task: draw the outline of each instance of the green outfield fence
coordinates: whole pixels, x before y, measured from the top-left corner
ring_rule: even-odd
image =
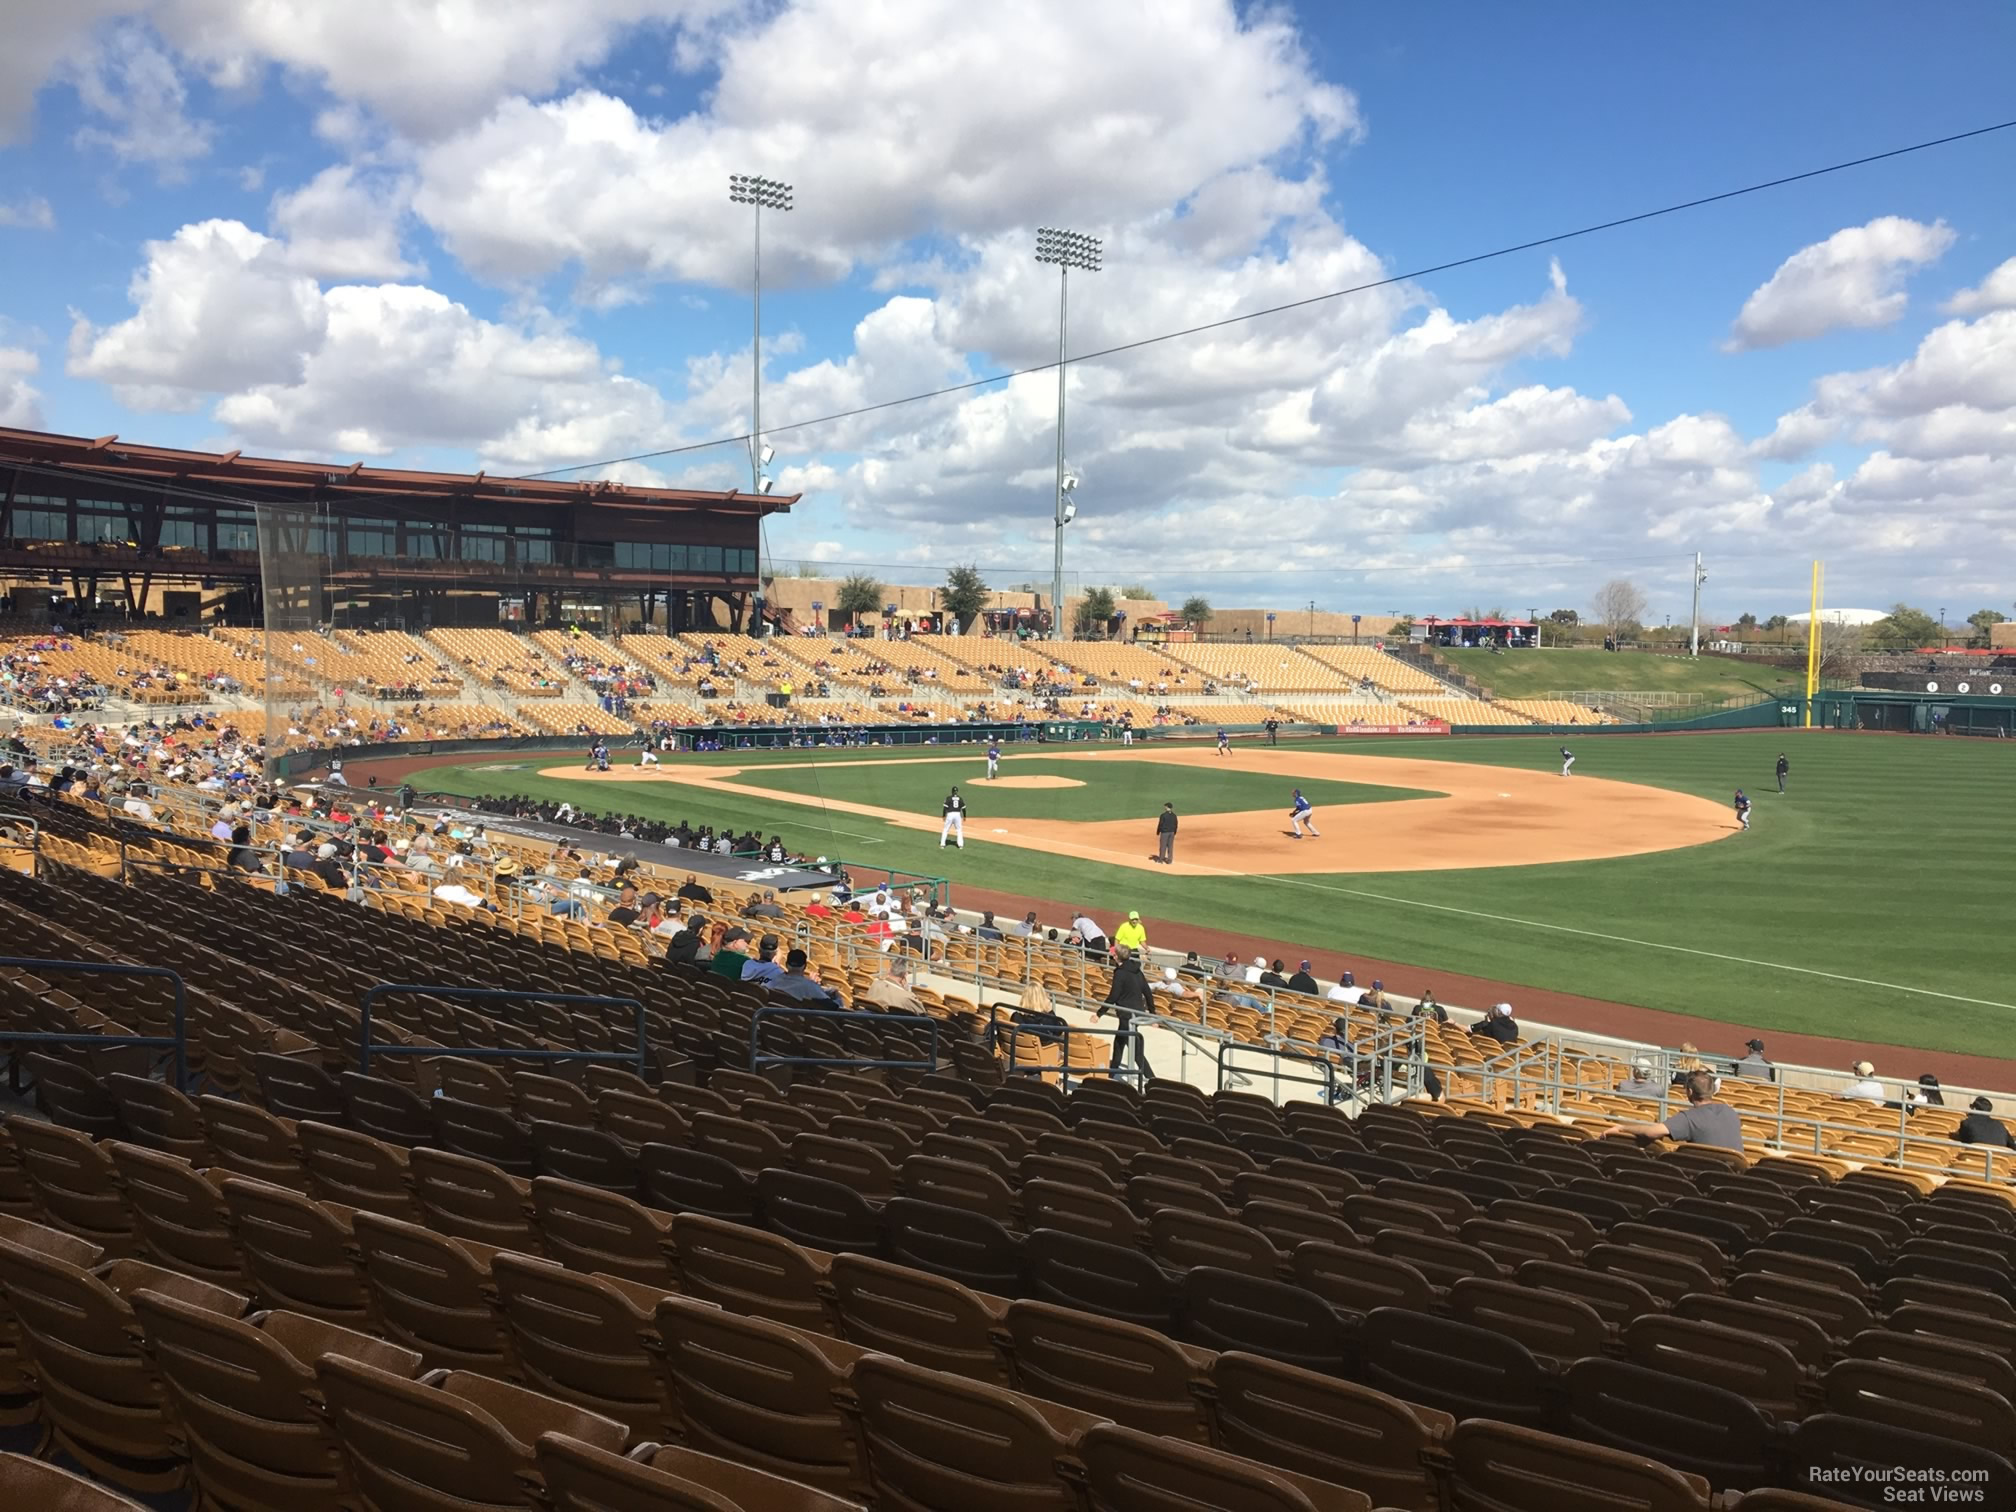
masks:
[[[2002,738],[2016,736],[2016,678],[2006,683],[1990,675],[1956,680],[1928,675],[1926,681],[1934,686],[1920,693],[1884,690],[1824,691],[1814,699],[1814,725],[1829,728],[1914,733],[1968,735]]]

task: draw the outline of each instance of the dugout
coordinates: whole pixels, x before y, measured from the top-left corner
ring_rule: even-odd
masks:
[[[1915,692],[1855,690],[1823,691],[1814,699],[1814,722],[1817,727],[1888,732],[1969,735],[2002,738],[2016,736],[2016,681],[1986,680],[1960,679],[1947,686],[1946,679],[1926,678],[1926,688]]]

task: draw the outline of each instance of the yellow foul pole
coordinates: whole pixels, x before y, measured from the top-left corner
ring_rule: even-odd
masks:
[[[1822,563],[1816,560],[1813,564],[1809,623],[1805,713],[1804,722],[1806,728],[1811,728],[1813,723],[1813,702],[1819,686],[1821,617],[1823,570]]]

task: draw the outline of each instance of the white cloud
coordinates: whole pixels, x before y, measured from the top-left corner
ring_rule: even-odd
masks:
[[[1307,195],[1270,185],[1263,165],[1290,149],[1349,136],[1360,128],[1354,98],[1315,77],[1291,25],[1274,11],[1242,18],[1226,0],[1166,0],[1148,26],[1133,8],[1010,0],[977,9],[955,0],[866,8],[845,0],[806,0],[718,38],[719,81],[704,112],[670,122],[648,120],[623,101],[589,89],[541,104],[521,98],[504,103],[480,126],[422,150],[415,207],[461,261],[487,278],[519,282],[577,265],[591,284],[639,276],[739,287],[746,283],[749,213],[726,200],[728,173],[758,171],[796,183],[796,209],[766,218],[766,273],[785,283],[830,279],[918,234],[979,238],[1056,222],[1104,234],[1203,193],[1191,213],[1206,243],[1226,216],[1223,198],[1307,206]],[[975,79],[1012,80],[1012,87],[974,88]]]
[[[43,230],[53,229],[56,224],[53,208],[45,197],[32,195],[14,203],[0,203],[0,228],[19,228]]]
[[[1908,301],[1901,284],[1911,271],[1937,260],[1954,241],[1954,232],[1942,222],[1928,224],[1888,215],[1858,227],[1847,228],[1790,256],[1748,299],[1734,323],[1726,350],[1742,351],[1813,339],[1835,329],[1886,325],[1901,317]]]
[[[38,430],[43,425],[39,391],[28,382],[38,372],[39,360],[34,352],[19,348],[0,346],[0,426]]]
[[[131,0],[54,0],[50,3],[15,4],[6,7],[4,45],[0,45],[0,148],[26,138],[38,93],[64,63],[87,52],[92,29],[106,17],[130,8]]]
[[[208,124],[188,118],[187,89],[173,59],[139,26],[124,25],[113,28],[74,69],[74,81],[80,101],[94,122],[76,131],[75,142],[81,148],[105,151],[122,163],[150,166],[163,183],[177,183],[186,177],[189,163],[209,153],[214,132]]]
[[[1996,267],[1980,285],[1956,293],[1941,307],[1945,314],[1969,316],[2002,309],[2016,308],[2016,257],[2012,257]]]
[[[400,226],[412,188],[408,180],[367,177],[349,165],[336,165],[322,171],[306,184],[275,197],[271,211],[273,233],[286,242],[289,265],[320,279],[369,281],[406,279],[425,271],[401,253]]]

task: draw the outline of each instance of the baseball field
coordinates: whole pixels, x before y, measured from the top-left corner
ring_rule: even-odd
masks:
[[[2016,853],[2016,746],[1998,741],[1772,731],[1580,739],[1573,776],[1562,778],[1556,738],[1392,738],[1263,744],[1244,739],[1224,758],[1203,742],[1007,747],[994,784],[977,746],[717,753],[591,775],[549,754],[428,767],[416,786],[468,795],[519,793],[601,810],[781,833],[791,846],[858,865],[943,876],[971,890],[1089,908],[1105,920],[1132,908],[1155,920],[1278,942],[1283,955],[1345,953],[1419,967],[1423,983],[1454,973],[1750,1027],[1990,1057],[2016,1055],[2016,985],[2011,984],[2010,857]],[[964,850],[939,846],[942,799],[955,783],[968,803]],[[1181,820],[1174,867],[1154,864],[1154,818],[1168,800]],[[1296,786],[1312,801],[1320,837],[1294,839],[1286,815]],[[1731,803],[1738,786],[1754,799],[1751,831],[1738,833]],[[1781,750],[1791,760],[1789,790],[1780,796],[1772,770]]]

